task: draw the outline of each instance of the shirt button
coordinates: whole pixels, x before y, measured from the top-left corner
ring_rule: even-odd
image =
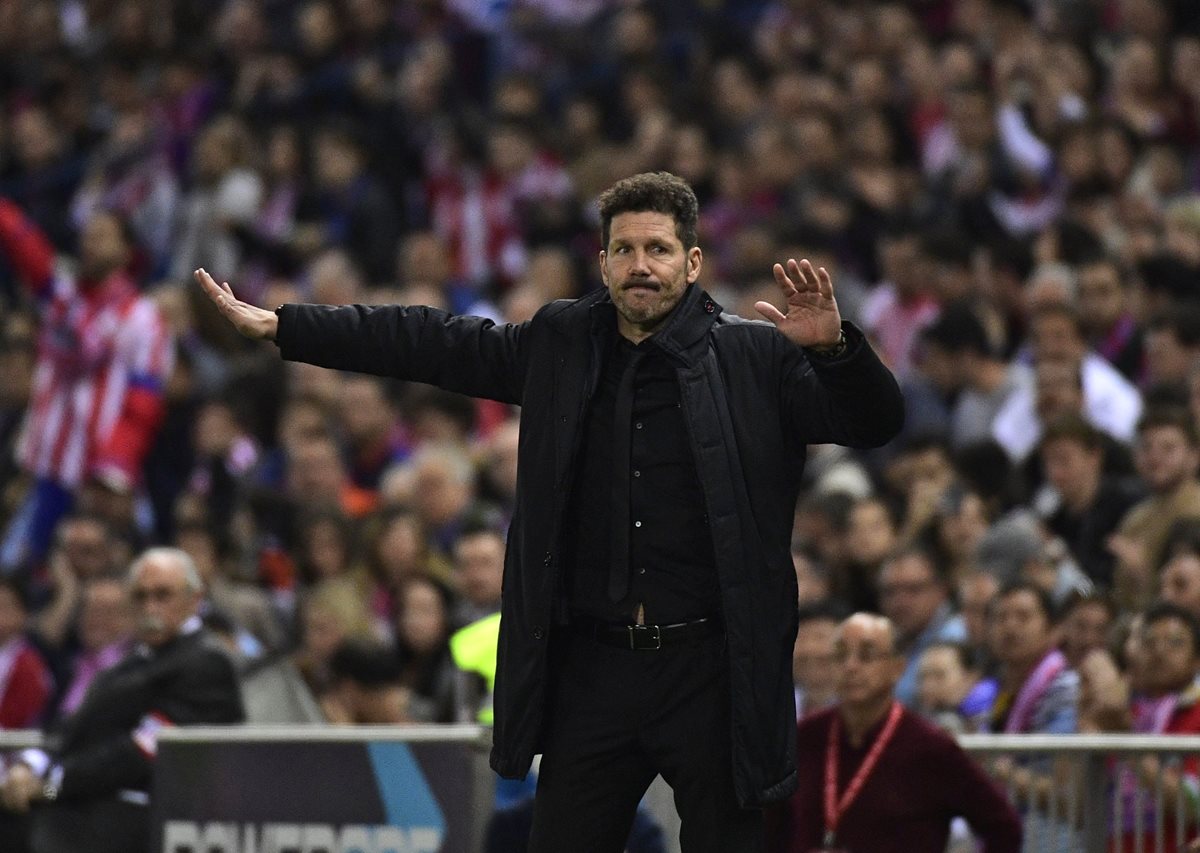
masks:
[[[544,630],[540,627],[535,627],[532,632],[534,640],[541,640],[544,635]]]
[[[637,430],[642,430],[643,426],[642,422],[638,422],[634,425]]]
[[[632,475],[636,478],[640,477],[640,470],[634,470]]]
[[[638,528],[642,527],[642,521],[638,520],[634,522],[634,527]]]
[[[647,574],[646,573],[647,569],[643,567],[638,570],[641,575]]]

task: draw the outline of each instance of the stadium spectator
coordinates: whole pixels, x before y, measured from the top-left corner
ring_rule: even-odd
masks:
[[[1200,619],[1200,539],[1195,534],[1196,530],[1189,525],[1187,534],[1177,537],[1171,545],[1168,556],[1159,573],[1159,586],[1158,595],[1160,600],[1171,603],[1188,611]]]
[[[1078,674],[1070,669],[1064,655],[1055,646],[1056,615],[1051,597],[1045,590],[1029,582],[1019,580],[1006,585],[997,596],[990,618],[991,653],[999,665],[996,699],[985,717],[985,731],[1010,733],[1071,734],[1078,732]],[[1060,799],[1070,783],[1070,768],[1064,761],[1052,758],[1013,758],[1005,756],[991,764],[994,775],[1017,792],[1018,801],[1026,803],[1025,831],[1029,837],[1047,838],[1057,849],[1076,843],[1076,827],[1056,816],[1064,813]]]
[[[1064,415],[1047,424],[1041,440],[1039,452],[1048,487],[1052,490],[1038,503],[1047,529],[1064,541],[1080,567],[1098,587],[1112,587],[1115,558],[1107,545],[1108,538],[1141,495],[1136,482],[1104,473],[1105,440],[1103,434],[1079,415]]]
[[[140,467],[163,417],[162,390],[173,363],[173,341],[154,305],[140,295],[126,270],[133,247],[125,222],[115,213],[100,211],[86,221],[81,240],[78,277],[55,275],[53,250],[43,234],[10,201],[0,200],[0,248],[40,309],[39,348],[31,402],[18,450],[22,468],[35,479],[35,486],[6,532],[0,562],[9,570],[39,563],[53,539],[55,525],[73,506],[76,490],[85,484],[128,494],[140,481]]]
[[[983,726],[983,717],[994,701],[996,688],[994,681],[981,679],[972,665],[969,649],[964,644],[938,642],[926,648],[918,661],[918,695],[914,708],[949,733],[976,732]]]
[[[1076,729],[1076,711],[1078,676],[1069,668],[1066,658],[1055,646],[1056,615],[1048,593],[1026,581],[1015,581],[1004,587],[997,595],[990,618],[991,651],[1000,666],[996,701],[989,713],[987,730],[1014,733],[1073,733]]]
[[[1031,315],[1029,339],[1037,387],[1017,389],[1002,406],[993,424],[993,435],[1016,461],[1023,461],[1038,444],[1044,422],[1054,415],[1069,412],[1080,413],[1095,426],[1122,442],[1132,440],[1143,403],[1138,390],[1109,363],[1088,349],[1079,317],[1069,305],[1052,302],[1041,306]],[[1067,375],[1073,378],[1070,389],[1057,387],[1067,381]]]
[[[321,705],[328,722],[336,724],[361,725],[393,725],[417,722],[411,712],[412,693],[402,682],[400,661],[384,646],[377,644],[346,642],[337,647],[330,660],[331,688],[322,698]]]
[[[1129,275],[1112,257],[1101,255],[1081,263],[1078,269],[1077,294],[1079,317],[1091,349],[1111,363],[1131,382],[1141,384],[1143,373],[1143,341],[1144,333],[1130,305],[1132,294]]]
[[[1152,317],[1145,323],[1145,370],[1143,384],[1146,389],[1160,390],[1164,387],[1174,387],[1179,393],[1183,393],[1191,371],[1200,360],[1200,302],[1191,301],[1174,303],[1169,310]]]
[[[134,616],[123,581],[117,574],[93,577],[84,582],[77,621],[78,648],[70,657],[65,682],[61,684],[53,714],[53,719],[61,719],[74,713],[81,705],[88,690],[99,674],[119,663],[131,651],[134,631]]]
[[[350,375],[342,379],[337,400],[338,418],[349,460],[350,480],[359,488],[377,491],[384,471],[392,465],[405,459],[409,450],[395,406],[382,382],[374,377]]]
[[[1018,362],[1008,363],[998,355],[996,346],[989,338],[987,329],[969,304],[957,303],[945,307],[936,319],[921,334],[922,346],[940,348],[940,354],[953,368],[958,377],[957,390],[950,412],[949,434],[952,445],[958,448],[989,439],[993,422],[1009,397],[1019,389],[1030,387],[1033,377],[1028,367]]]
[[[27,633],[29,625],[29,608],[24,590],[14,578],[2,578],[0,582],[0,729],[34,728],[41,722],[50,702],[55,685],[49,669],[43,657],[31,642]]]
[[[1134,455],[1138,474],[1150,495],[1131,508],[1123,517],[1115,533],[1109,540],[1109,547],[1115,557],[1114,589],[1123,607],[1135,607],[1148,601],[1155,591],[1154,574],[1163,561],[1166,542],[1172,525],[1179,520],[1200,518],[1200,441],[1197,437],[1197,428],[1186,409],[1179,407],[1164,407],[1148,411],[1139,423]]]
[[[369,610],[354,585],[332,582],[319,585],[305,592],[298,605],[299,644],[292,654],[292,660],[312,695],[319,701],[331,686],[330,662],[335,651],[343,641],[378,641],[379,637]]]
[[[878,577],[885,559],[898,547],[899,539],[894,511],[885,499],[873,495],[856,500],[849,511],[845,541],[849,560],[839,578],[839,596],[868,610],[878,610]]]
[[[1196,684],[1200,666],[1200,626],[1191,613],[1173,604],[1159,603],[1145,612],[1140,630],[1139,647],[1145,674],[1139,693],[1134,697],[1127,678],[1118,671],[1104,652],[1098,651],[1085,664],[1088,688],[1087,719],[1090,731],[1130,731],[1143,734],[1195,734],[1200,732],[1200,685]],[[1135,791],[1138,786],[1163,789],[1166,825],[1172,825],[1180,788],[1197,784],[1198,767],[1194,759],[1163,759],[1147,755],[1134,764],[1123,764],[1117,769],[1114,797],[1120,797],[1123,823],[1119,828],[1121,838],[1116,849],[1130,852],[1148,843],[1156,844],[1156,815],[1153,807],[1147,808]],[[1164,850],[1177,850],[1175,833],[1165,832]],[[1188,821],[1186,840],[1195,837],[1195,829]]]
[[[227,539],[207,524],[192,522],[178,526],[175,536],[175,545],[191,557],[204,584],[205,600],[202,606],[202,616],[209,608],[228,614],[238,635],[247,634],[242,650],[249,658],[259,654],[281,650],[285,643],[284,629],[279,616],[266,592],[260,586],[240,580],[233,576],[229,558],[230,545]]]
[[[197,613],[201,597],[200,579],[188,557],[178,550],[158,548],[143,552],[130,567],[127,587],[136,612],[137,650],[97,676],[80,708],[49,735],[47,750],[26,750],[8,769],[0,785],[0,802],[18,816],[32,810],[31,848],[36,853],[65,853],[84,849],[128,853],[150,849],[149,790],[159,731],[166,725],[231,724],[244,719],[241,698],[231,661],[201,626]]]
[[[778,829],[781,851],[801,853],[819,849],[850,849],[938,853],[946,849],[952,818],[963,815],[989,852],[1021,850],[1020,820],[999,789],[948,736],[897,701],[892,692],[903,666],[887,619],[867,614],[855,614],[839,626],[836,652],[839,662],[838,706],[809,716],[798,724],[797,750],[801,759],[799,787],[788,803],[788,812]]]
[[[863,305],[862,318],[865,330],[879,348],[881,356],[901,381],[911,372],[919,334],[938,317],[939,306],[919,265],[919,230],[911,223],[897,223],[881,235],[878,245],[879,263],[883,278],[873,289]]]
[[[797,721],[836,702],[836,680],[837,672],[834,655],[835,636],[843,614],[835,605],[825,602],[802,606],[799,615],[799,623],[792,659],[792,671],[795,688],[796,715]]]
[[[1078,671],[1085,658],[1093,651],[1109,648],[1118,612],[1115,604],[1111,598],[1103,594],[1073,594],[1061,605],[1060,628],[1061,639],[1059,645],[1071,669]]]
[[[954,614],[949,594],[950,582],[929,552],[918,547],[909,547],[898,551],[886,560],[879,575],[879,591],[881,610],[894,626],[896,651],[905,658],[905,666],[895,685],[895,696],[910,708],[916,704],[918,689],[918,668],[921,655],[930,645],[940,642],[958,642],[965,639],[965,628],[960,616]]]
[[[991,573],[981,570],[974,570],[959,580],[956,589],[956,597],[964,624],[965,640],[972,664],[979,672],[990,675],[991,671],[989,664],[991,660],[988,621],[992,604],[1001,587],[1000,581]]]
[[[499,611],[504,571],[505,540],[501,531],[483,524],[465,527],[455,542],[453,550],[453,582],[460,601],[451,614],[451,622],[455,628],[459,628]]]
[[[396,645],[401,666],[399,683],[408,689],[410,696],[408,713],[414,720],[430,722],[454,722],[457,709],[455,692],[457,680],[449,646],[452,593],[448,588],[428,577],[414,577],[405,582],[401,588],[395,622]]]

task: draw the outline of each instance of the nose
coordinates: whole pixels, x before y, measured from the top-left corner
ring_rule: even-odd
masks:
[[[630,272],[634,275],[639,275],[648,276],[650,272],[647,253],[643,250],[639,248],[634,251]]]

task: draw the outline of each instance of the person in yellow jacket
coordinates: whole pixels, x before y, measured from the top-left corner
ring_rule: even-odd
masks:
[[[497,612],[467,625],[453,634],[449,641],[452,657],[459,670],[464,674],[463,689],[459,691],[458,714],[460,721],[466,722],[472,718],[482,724],[491,725],[493,721],[493,695],[496,673],[499,630],[501,614]]]

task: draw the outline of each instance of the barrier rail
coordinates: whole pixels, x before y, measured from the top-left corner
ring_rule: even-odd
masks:
[[[458,724],[442,726],[284,726],[180,727],[161,732],[155,810],[161,827],[182,816],[201,828],[194,831],[200,849],[251,849],[235,832],[292,826],[270,810],[287,799],[288,785],[309,790],[317,800],[336,805],[328,788],[376,784],[353,781],[329,762],[346,746],[401,745],[415,755],[415,763],[388,764],[397,753],[378,752],[373,765],[378,774],[401,773],[410,787],[414,771],[429,783],[447,819],[444,834],[458,851],[479,851],[491,808],[494,780],[486,762],[491,730],[478,725]],[[1042,782],[1020,789],[1008,775],[1008,793],[1026,817],[1026,853],[1098,853],[1115,850],[1130,853],[1167,853],[1184,848],[1200,827],[1200,794],[1194,777],[1200,765],[1200,736],[1108,735],[960,735],[959,743],[985,767],[1007,764],[1028,769]],[[0,731],[0,753],[40,745],[43,737],[35,730]],[[679,826],[668,796],[648,799],[649,808],[666,828]],[[303,816],[307,827],[327,827],[346,822],[309,812]],[[246,769],[274,779],[270,786],[252,785]],[[405,842],[410,850],[424,850],[419,832]],[[188,844],[165,845],[165,837],[155,850],[187,850]],[[317,766],[324,777],[307,777],[303,768]],[[212,790],[230,790],[234,796],[212,799]],[[670,850],[678,851],[675,833],[668,833]],[[1157,768],[1146,766],[1146,757],[1157,758]],[[266,810],[257,815],[257,796]],[[232,839],[224,848],[219,839]]]
[[[1021,791],[1009,780],[1008,794],[1025,816],[1026,853],[1123,850],[1133,853],[1164,853],[1181,849],[1200,823],[1200,802],[1194,782],[1194,766],[1180,774],[1185,758],[1194,763],[1200,756],[1200,736],[1150,735],[962,735],[958,741],[985,766],[994,766],[998,759],[1011,759],[1016,765],[1030,767],[1044,783]],[[1155,758],[1153,766],[1144,759]]]

